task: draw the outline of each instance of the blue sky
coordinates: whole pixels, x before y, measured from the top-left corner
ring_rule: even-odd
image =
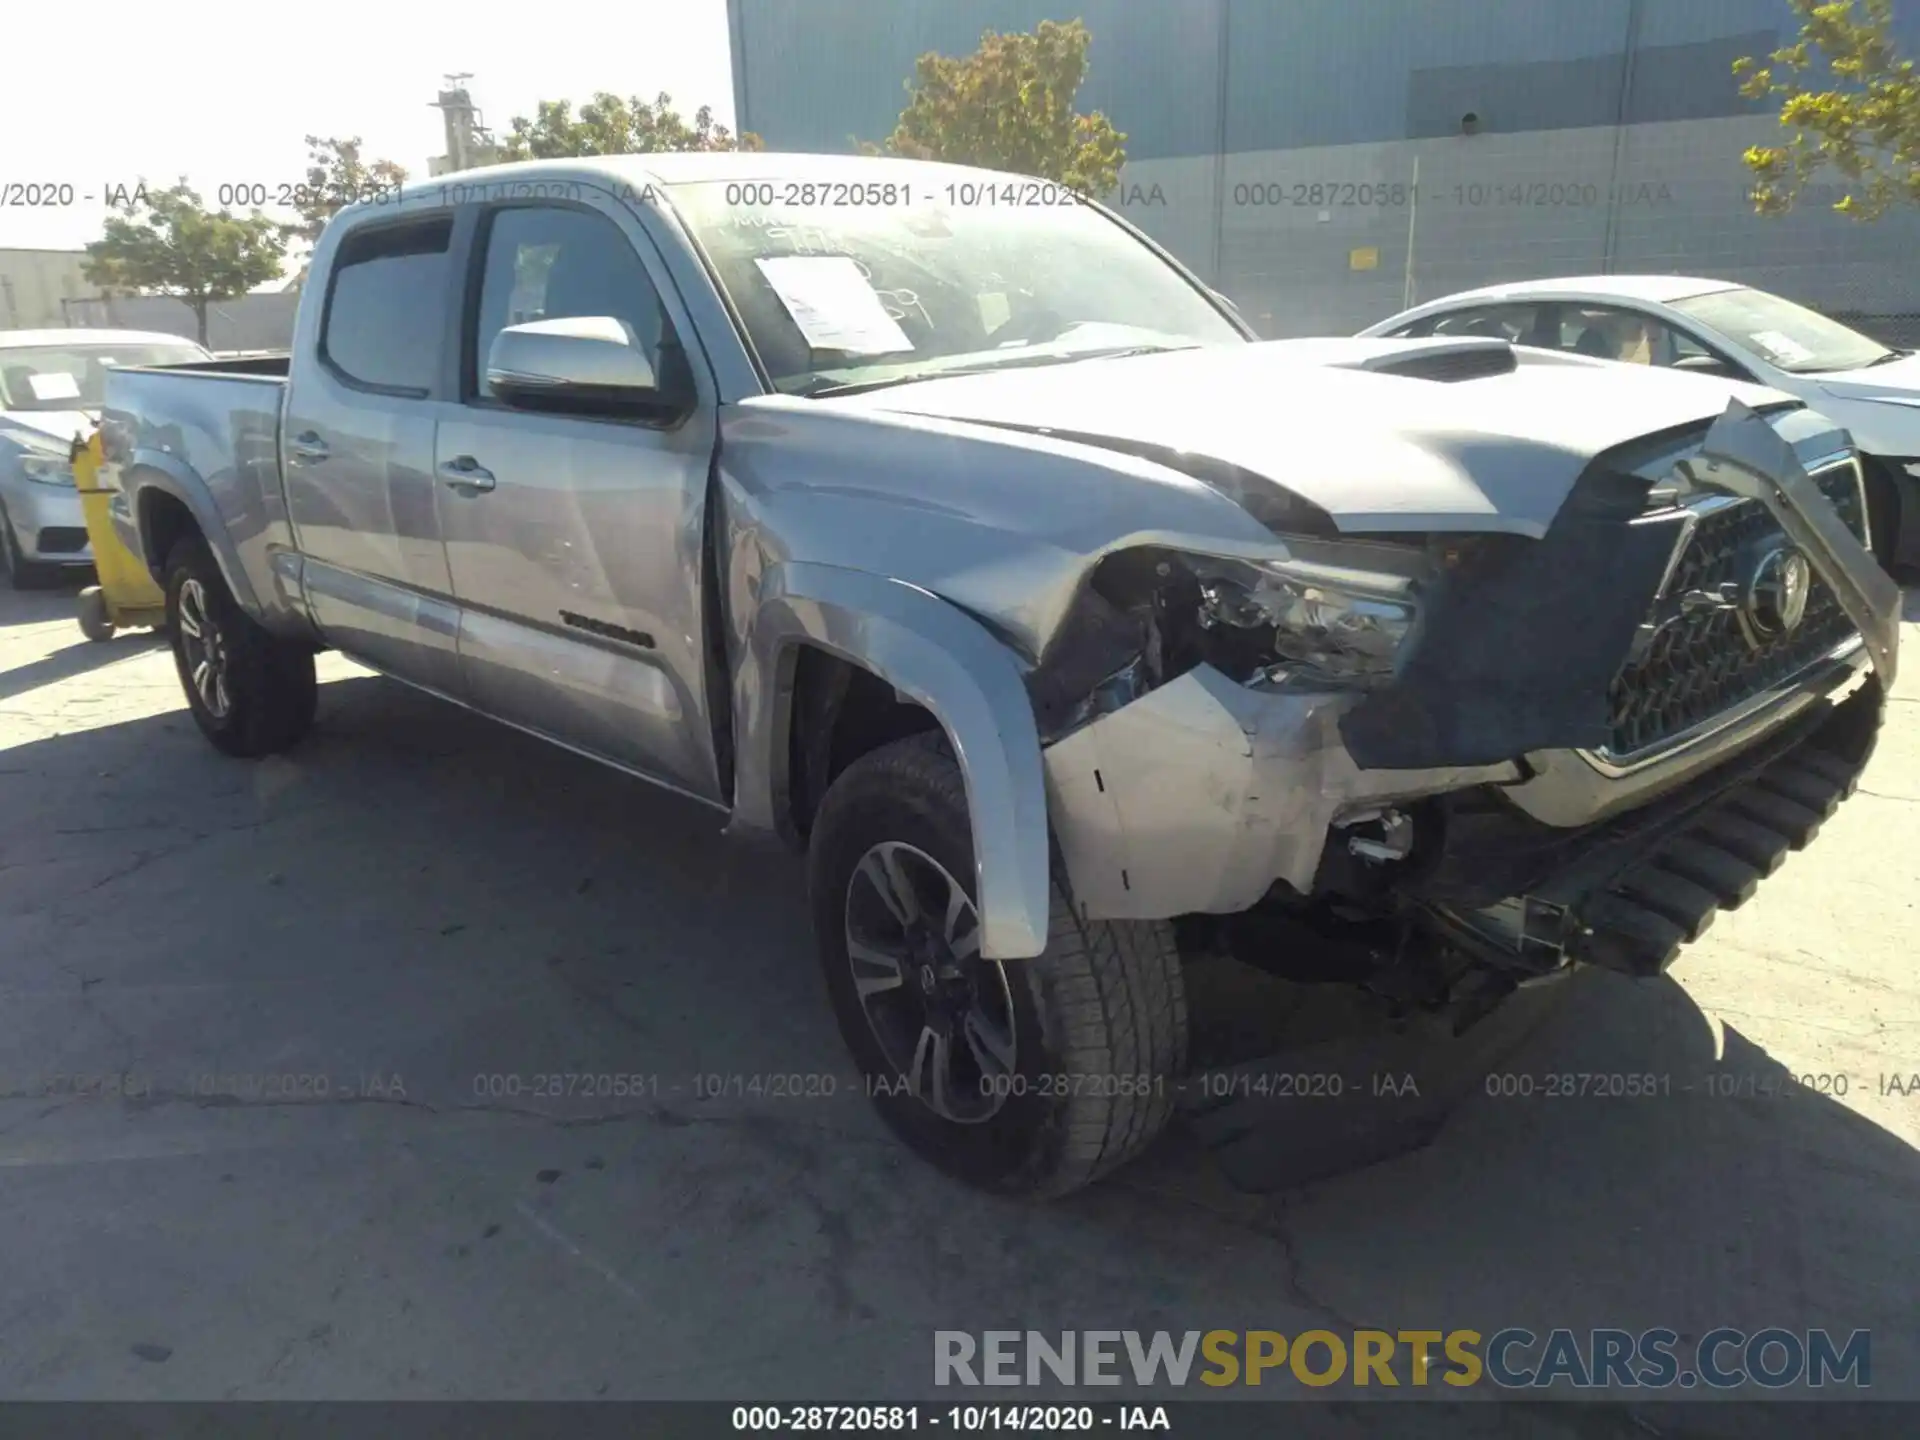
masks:
[[[168,185],[184,174],[211,205],[221,183],[280,185],[301,179],[305,135],[362,136],[368,158],[389,157],[424,178],[428,156],[443,152],[440,112],[429,107],[447,72],[472,72],[469,88],[487,123],[499,130],[543,99],[583,99],[600,89],[650,97],[666,89],[686,115],[705,103],[731,128],[733,111],[725,0],[574,0],[546,5],[480,0],[319,0],[319,4],[274,0],[90,0],[82,5],[10,0],[4,25],[7,72],[0,91],[0,201],[9,183],[73,184],[77,200],[69,209],[0,207],[0,247],[78,248],[101,233],[103,187],[145,178]]]

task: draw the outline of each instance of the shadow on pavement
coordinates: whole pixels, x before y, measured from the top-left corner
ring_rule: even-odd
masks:
[[[93,583],[91,572],[85,572],[80,576],[63,577],[50,587],[16,590],[0,578],[0,631],[19,626],[42,623],[60,619],[74,620],[77,597],[85,585]]]
[[[0,671],[0,701],[21,695],[46,685],[90,672],[164,646],[165,639],[148,630],[126,631],[105,642],[94,642],[79,636],[77,630],[74,643],[27,664]]]
[[[383,681],[357,678],[323,686],[319,727],[291,756],[251,766],[218,758],[181,711],[18,746],[0,756],[14,802],[0,893],[14,974],[57,967],[104,1007],[116,991],[177,985],[167,1001],[120,1010],[119,1062],[170,1072],[262,1061],[341,1074],[405,1070],[410,1104],[473,1106],[479,1074],[644,1070],[664,1077],[633,1136],[612,1123],[588,1136],[612,1171],[643,1155],[645,1194],[669,1196],[674,1252],[708,1230],[735,1255],[780,1213],[814,1211],[835,1255],[815,1327],[859,1355],[924,1355],[932,1327],[1119,1328],[1568,1328],[1668,1326],[1695,1340],[1712,1327],[1874,1330],[1874,1395],[1920,1398],[1909,1333],[1920,1283],[1920,1154],[1806,1083],[1739,1031],[1716,1028],[1671,978],[1638,985],[1603,973],[1576,977],[1424,1149],[1274,1196],[1228,1186],[1187,1130],[1111,1182],[1054,1207],[1022,1207],[948,1186],[885,1138],[858,1096],[819,986],[796,861],[722,838],[722,816]],[[592,1252],[625,1274],[669,1264],[627,1197],[608,1207]],[[714,1098],[701,1075],[836,1075],[834,1100]],[[1743,1408],[1724,1434],[1799,1433]],[[59,1027],[26,1019],[18,1043],[60,1046]],[[593,1102],[514,1102],[580,1117]],[[267,1009],[280,982],[299,989],[286,1012]],[[746,1355],[758,1324],[732,1308]],[[1567,1415],[1565,1434],[1613,1434]],[[1696,1434],[1724,1433],[1704,1411]]]

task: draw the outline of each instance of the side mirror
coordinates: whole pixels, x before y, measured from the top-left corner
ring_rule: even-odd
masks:
[[[673,408],[661,391],[655,369],[621,322],[607,315],[543,320],[505,327],[494,336],[487,358],[486,379],[490,393],[509,406],[532,409],[660,411]]]

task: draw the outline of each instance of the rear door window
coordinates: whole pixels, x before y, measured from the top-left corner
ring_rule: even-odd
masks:
[[[419,224],[370,226],[347,237],[335,259],[321,341],[321,357],[342,378],[355,385],[388,393],[424,398],[432,394],[447,330],[451,218],[439,217]]]

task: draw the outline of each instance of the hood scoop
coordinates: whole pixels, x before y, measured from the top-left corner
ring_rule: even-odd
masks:
[[[1342,363],[1343,368],[1361,369],[1373,373],[1451,383],[1512,373],[1517,369],[1518,361],[1511,344],[1504,340],[1485,338],[1448,338],[1421,348],[1406,348]]]

